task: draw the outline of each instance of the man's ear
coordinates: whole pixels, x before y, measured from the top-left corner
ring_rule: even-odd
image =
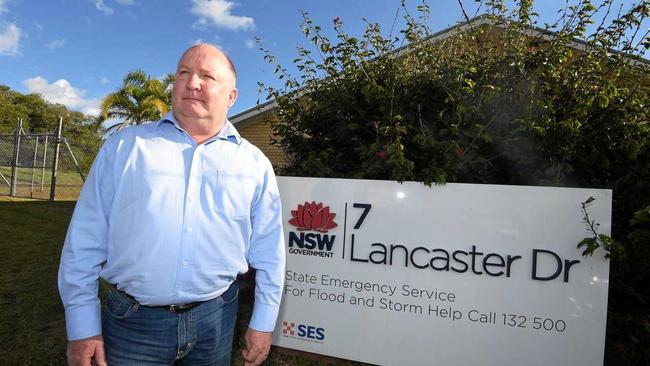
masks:
[[[238,90],[237,88],[233,88],[229,94],[229,100],[228,105],[230,109],[234,104],[237,98],[238,94]]]

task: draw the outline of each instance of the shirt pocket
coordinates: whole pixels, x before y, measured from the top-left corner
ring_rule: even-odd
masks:
[[[178,199],[178,195],[183,191],[184,180],[181,174],[174,174],[163,171],[151,169],[145,174],[129,174],[124,176],[122,182],[121,187],[116,197],[118,211],[137,210],[142,210],[147,209],[147,206],[153,203],[155,205],[162,203],[170,204]]]
[[[209,184],[213,186],[209,188],[212,192],[208,193],[213,197],[215,211],[225,214],[228,218],[238,220],[245,219],[250,217],[251,207],[255,192],[255,182],[253,178],[244,174],[227,172],[222,170],[217,172],[215,179],[213,176]]]

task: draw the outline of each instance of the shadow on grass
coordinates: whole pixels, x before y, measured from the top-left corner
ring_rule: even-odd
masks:
[[[59,299],[57,287],[57,272],[61,248],[74,206],[74,202],[58,202],[51,204],[45,201],[0,201],[0,237],[2,252],[0,256],[0,329],[0,360],[7,365],[65,365],[65,348],[66,344],[63,308]]]
[[[66,343],[64,311],[57,290],[57,274],[61,249],[75,202],[56,202],[52,204],[45,201],[12,201],[5,198],[0,198],[0,268],[0,364],[5,365],[65,365],[65,353]],[[241,350],[245,343],[244,336],[252,311],[254,284],[246,281],[241,284],[238,316],[233,347],[233,365],[243,365]],[[330,358],[315,357],[307,354],[279,352],[274,347],[265,365],[363,365],[358,363]]]

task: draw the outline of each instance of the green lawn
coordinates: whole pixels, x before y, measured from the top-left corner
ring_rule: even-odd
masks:
[[[12,199],[0,196],[0,240],[2,252],[0,256],[0,346],[0,365],[65,365],[65,348],[66,344],[64,316],[57,289],[57,272],[61,248],[75,202],[56,202],[52,204],[42,201]],[[251,284],[243,283],[240,293],[240,302],[233,354],[233,365],[243,364],[240,352],[244,334],[252,309],[253,292]],[[362,365],[354,362],[319,357],[295,352],[290,354],[273,349],[265,365]]]
[[[0,257],[0,306],[3,310],[0,314],[0,360],[7,365],[30,365],[65,364],[65,341],[63,309],[58,296],[57,287],[57,270],[61,247],[69,220],[74,206],[74,202],[61,202],[51,205],[46,202],[0,200],[0,235],[3,253]]]

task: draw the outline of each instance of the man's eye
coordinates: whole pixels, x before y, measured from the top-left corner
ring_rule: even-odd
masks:
[[[206,74],[205,76],[206,78],[214,81],[215,80],[217,79],[214,77],[214,76]]]

